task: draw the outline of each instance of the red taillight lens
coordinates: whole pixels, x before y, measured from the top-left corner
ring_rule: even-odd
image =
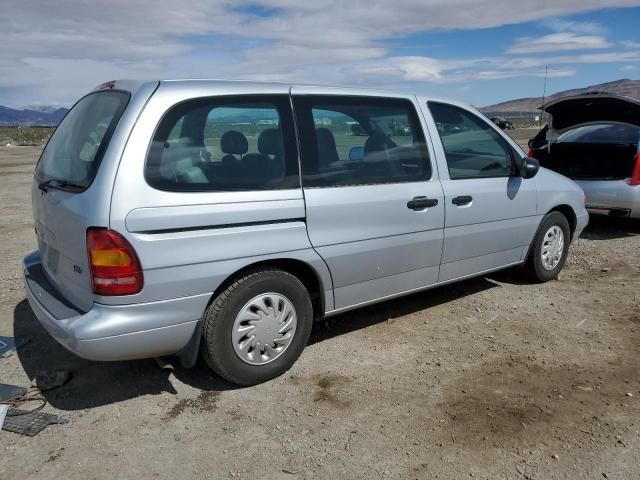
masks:
[[[141,291],[143,284],[143,273],[136,252],[128,241],[116,231],[103,228],[88,228],[87,233],[87,247],[91,272],[93,292],[100,295],[110,296],[117,295],[131,295]]]
[[[531,158],[535,158],[535,153],[534,151],[530,149],[527,154],[527,156]]]
[[[640,185],[640,153],[638,153],[635,157],[635,162],[630,181],[630,185],[635,186]]]

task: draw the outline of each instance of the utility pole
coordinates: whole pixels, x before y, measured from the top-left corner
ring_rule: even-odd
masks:
[[[543,89],[542,104],[544,107],[546,96],[547,79],[548,71],[548,66],[546,66],[545,69],[544,84]],[[539,129],[541,129],[542,119],[543,111],[541,111],[541,113],[539,117]]]

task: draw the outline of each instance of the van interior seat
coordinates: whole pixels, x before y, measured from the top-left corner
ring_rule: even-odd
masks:
[[[193,164],[192,158],[184,158],[175,163],[176,179],[181,182],[188,183],[208,183],[209,181],[201,168]]]
[[[335,138],[331,130],[324,128],[316,128],[317,153],[318,155],[318,170],[321,171],[327,169],[332,164],[340,160],[337,150]]]
[[[248,149],[248,141],[244,134],[238,131],[232,130],[224,132],[220,140],[220,145],[222,153],[225,154],[222,158],[222,162],[225,163],[234,164],[241,160],[243,155],[247,153]],[[236,157],[237,154],[240,158]]]
[[[196,145],[191,140],[185,140],[170,144],[163,154],[162,161],[159,170],[160,176],[168,180],[189,183],[207,183],[208,179],[200,167],[196,165],[197,161],[193,159],[199,159],[200,155],[201,147]]]
[[[377,132],[369,136],[366,141],[364,147],[364,153],[365,157],[380,152],[384,152],[391,147],[387,138],[384,134]]]
[[[271,163],[274,174],[277,176],[284,174],[285,167],[283,153],[284,149],[281,130],[274,128],[270,128],[261,132],[258,138],[257,145],[260,154],[267,156],[267,160]]]
[[[269,128],[261,132],[258,138],[257,146],[259,152],[265,155],[278,156],[282,157],[283,146],[282,139],[282,135],[279,129],[273,128]]]
[[[389,155],[388,150],[393,147],[389,139],[383,133],[375,132],[366,141],[364,147],[364,158],[363,167],[370,171],[371,175],[388,175],[393,171],[393,167],[391,159]]]

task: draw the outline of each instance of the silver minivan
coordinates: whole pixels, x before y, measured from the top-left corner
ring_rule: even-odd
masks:
[[[578,237],[588,220],[583,193],[573,181],[540,167],[507,136],[474,109],[459,103],[412,95],[367,90],[268,83],[184,80],[139,83],[123,81],[107,82],[78,101],[53,134],[36,167],[31,199],[39,248],[24,259],[25,286],[30,305],[41,323],[58,342],[82,358],[105,361],[177,355],[184,366],[193,366],[199,352],[214,371],[231,382],[248,385],[270,380],[288,370],[306,346],[314,319],[505,268],[524,265],[534,282],[555,279],[563,266],[571,239]]]

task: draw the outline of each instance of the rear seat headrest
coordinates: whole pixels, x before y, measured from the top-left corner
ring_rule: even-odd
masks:
[[[364,148],[365,155],[376,152],[387,150],[389,146],[388,142],[388,138],[383,134],[379,132],[374,133],[366,140]]]
[[[335,146],[336,144],[335,138],[332,131],[323,127],[319,127],[321,128],[316,128],[316,134],[318,142],[327,145],[331,147]]]
[[[322,127],[316,129],[316,134],[318,157],[318,167],[323,168],[339,160],[335,138],[331,130]]]
[[[283,147],[282,144],[282,138],[280,130],[275,128],[271,128],[265,130],[261,132],[258,138],[258,151],[263,154],[268,155],[281,155]]]
[[[245,136],[241,132],[231,130],[233,131],[228,131],[223,134],[220,141],[220,144],[222,152],[228,154],[245,154],[248,150],[248,142]]]

